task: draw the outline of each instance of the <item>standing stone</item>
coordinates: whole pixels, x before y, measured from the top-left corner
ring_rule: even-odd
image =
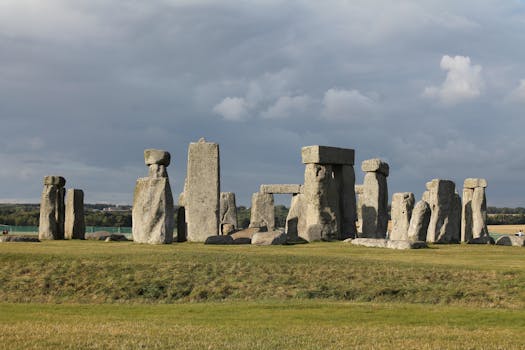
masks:
[[[411,241],[426,241],[427,233],[431,215],[431,210],[429,204],[421,199],[413,208],[409,226],[407,233],[407,239]]]
[[[361,230],[360,237],[371,238],[385,238],[388,225],[388,195],[387,178],[389,174],[389,165],[379,159],[364,160],[361,167],[365,174],[360,201],[361,206],[360,210],[362,218],[361,221]]]
[[[259,228],[266,227],[268,231],[273,231],[275,227],[275,217],[274,202],[274,198],[273,194],[256,192],[252,195],[251,208],[251,214],[249,228]]]
[[[190,143],[188,151],[187,182],[187,187],[184,194],[186,203],[185,212],[187,227],[187,240],[191,242],[205,242],[208,237],[219,234],[220,188],[220,178],[219,145],[216,143],[207,142],[202,138],[196,143]]]
[[[350,149],[322,146],[308,146],[302,148],[302,161],[305,165],[305,175],[301,198],[305,225],[304,231],[299,228],[299,236],[308,241],[344,239],[350,237],[354,237],[356,232],[355,223],[357,216],[355,198],[355,175],[353,167],[355,151]],[[302,220],[298,220],[299,225]]]
[[[286,220],[285,232],[290,240],[294,241],[298,239],[298,237],[302,237],[306,235],[306,225],[304,211],[304,198],[303,194],[297,194],[292,196],[290,207]]]
[[[39,228],[39,239],[43,240],[48,239],[53,240],[64,239],[64,224],[65,218],[64,195],[64,188],[66,181],[62,176],[44,176],[44,186],[41,198]]]
[[[235,193],[231,192],[220,192],[220,216],[221,234],[227,234],[232,233],[238,227],[237,218],[237,210],[236,206]]]
[[[65,228],[64,230],[66,239],[85,239],[85,228],[84,205],[84,194],[82,190],[78,189],[68,189],[66,196],[66,202],[65,209],[66,207],[65,220]]]
[[[397,193],[393,194],[391,210],[392,225],[392,231],[389,238],[392,240],[408,240],[408,231],[413,210],[415,201],[413,193],[407,192],[402,193]]]
[[[170,162],[170,156],[167,151],[147,149],[144,153],[145,162],[149,169],[149,177],[138,179],[135,187],[132,214],[132,230],[133,240],[138,243],[159,244],[165,244],[173,242],[174,214],[174,204],[169,180],[166,169]]]
[[[422,197],[429,203],[431,210],[431,217],[427,233],[427,242],[442,243],[458,243],[461,238],[461,199],[455,192],[455,186],[454,181],[435,179],[427,183],[427,190]]]
[[[488,229],[486,224],[487,218],[487,214],[485,188],[487,187],[487,181],[484,179],[469,178],[464,181],[461,228],[461,241],[466,242],[474,241],[476,239],[489,236]]]

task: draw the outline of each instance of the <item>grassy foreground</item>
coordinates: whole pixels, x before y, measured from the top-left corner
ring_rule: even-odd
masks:
[[[425,250],[402,251],[357,247],[342,243],[320,243],[292,246],[255,247],[249,246],[207,246],[187,243],[161,246],[83,241],[0,244],[0,349],[111,348],[242,349],[321,349],[364,348],[440,349],[447,348],[484,349],[521,349],[525,343],[525,248],[467,245],[436,246]]]

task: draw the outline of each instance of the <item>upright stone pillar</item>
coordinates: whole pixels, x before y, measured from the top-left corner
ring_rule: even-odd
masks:
[[[41,198],[39,228],[39,239],[43,240],[48,239],[53,240],[64,239],[64,224],[65,218],[64,195],[64,188],[66,181],[62,176],[44,176],[44,186]]]
[[[427,237],[427,233],[431,215],[431,210],[429,205],[426,201],[422,200],[417,203],[412,211],[410,222],[407,235],[409,241],[426,241]]]
[[[237,211],[236,204],[235,193],[231,192],[220,192],[220,216],[221,234],[228,234],[234,232],[238,228],[237,217]]]
[[[84,194],[82,190],[78,189],[68,189],[66,196],[66,202],[65,209],[66,207],[65,220],[65,231],[64,229],[66,239],[85,239],[85,228],[84,205]]]
[[[362,169],[365,173],[364,181],[362,187],[362,193],[360,197],[360,211],[362,216],[360,237],[371,238],[385,238],[388,226],[388,195],[387,178],[389,174],[389,165],[379,159],[369,159],[362,162]]]
[[[159,244],[165,244],[172,243],[173,239],[174,217],[174,207],[172,194],[168,176],[166,169],[170,163],[170,154],[166,151],[151,149],[146,149],[144,152],[145,163],[149,168],[149,176],[145,178],[139,178],[136,183],[134,195],[132,214],[132,230],[133,240],[138,243]]]
[[[412,214],[413,209],[415,203],[414,194],[409,192],[405,192],[403,193],[397,193],[393,194],[392,201],[391,209],[392,229],[390,236],[390,240],[408,240],[408,231]]]
[[[355,174],[353,169],[354,161],[354,150],[323,146],[308,146],[302,148],[302,161],[305,165],[305,175],[303,191],[301,198],[303,202],[305,221],[305,232],[299,232],[300,237],[308,241],[342,239],[355,236],[356,231],[355,222],[357,218],[355,196]]]
[[[273,231],[275,228],[275,219],[274,200],[274,196],[270,193],[265,193],[257,192],[252,195],[250,223],[249,228],[259,228],[266,227],[268,231]]]
[[[187,240],[191,242],[203,242],[210,236],[215,236],[219,234],[220,189],[220,178],[219,145],[216,143],[206,142],[203,137],[196,143],[190,143],[188,153],[187,180],[187,187],[185,191],[185,212],[187,227]]]
[[[487,187],[487,182],[485,179],[469,178],[464,181],[462,210],[461,233],[461,242],[468,242],[474,239],[484,237],[489,235],[486,223],[487,214],[485,188]]]
[[[426,184],[427,190],[423,195],[423,199],[429,204],[431,211],[431,216],[427,234],[427,242],[444,243],[459,243],[461,236],[460,232],[461,220],[461,199],[455,192],[455,185],[453,181],[447,180],[434,179]]]

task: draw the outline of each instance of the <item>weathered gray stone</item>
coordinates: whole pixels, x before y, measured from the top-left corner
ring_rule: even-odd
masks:
[[[359,219],[361,226],[361,231],[357,236],[365,238],[385,238],[388,224],[388,190],[386,177],[382,173],[374,172],[367,172],[364,177],[362,192],[359,196],[360,208],[358,211],[361,215]]]
[[[161,165],[165,166],[166,167],[170,165],[170,161],[171,157],[169,152],[161,150],[155,149],[145,149],[144,154],[145,164],[149,166],[154,164]]]
[[[428,193],[424,196],[428,201],[431,211],[431,216],[427,234],[427,242],[440,243],[459,243],[461,236],[461,199],[455,192],[455,186],[454,181],[435,179],[427,184]]]
[[[64,234],[66,239],[85,239],[85,228],[84,205],[84,194],[82,190],[78,189],[68,189],[66,195],[66,204],[65,223]]]
[[[261,230],[261,228],[256,227],[252,228],[248,228],[240,231],[238,231],[230,235],[235,240],[243,238],[248,238],[251,240],[254,234],[259,232],[263,232]],[[266,229],[265,232],[267,232]]]
[[[173,242],[174,214],[174,208],[171,190],[168,178],[141,178],[137,180],[134,195],[132,214],[132,228],[133,240],[138,243],[159,244],[167,244]]]
[[[415,203],[414,194],[409,192],[402,193],[394,193],[392,199],[391,211],[392,227],[392,231],[390,234],[390,240],[408,240],[408,231],[412,214],[413,209]]]
[[[286,234],[281,231],[271,231],[267,232],[259,232],[254,234],[251,240],[251,245],[281,245],[286,244],[287,238]]]
[[[303,194],[304,206],[304,211],[306,227],[305,232],[299,232],[300,237],[308,241],[333,240],[340,239],[341,220],[340,185],[336,182],[334,172],[334,166],[330,165],[316,164],[306,164],[305,169],[305,177]]]
[[[525,237],[521,237],[509,235],[503,235],[505,236],[501,236],[496,240],[495,245],[512,246],[517,246],[521,247],[525,246]]]
[[[21,236],[15,236],[11,235],[7,236],[0,236],[0,242],[40,242],[40,241],[37,237]]]
[[[204,242],[209,236],[218,235],[220,226],[219,216],[220,206],[220,177],[219,144],[207,142],[203,139],[196,143],[190,143],[188,153],[187,180],[184,199],[185,203],[187,230],[187,240],[191,242]]]
[[[408,240],[413,241],[426,241],[427,233],[431,215],[431,210],[429,204],[423,200],[420,200],[413,208],[409,226],[407,233]]]
[[[187,225],[185,217],[185,207],[180,205],[177,209],[177,234],[176,241],[179,242],[185,242],[187,239]]]
[[[49,239],[53,240],[64,239],[64,232],[65,210],[64,200],[65,190],[63,187],[65,184],[65,178],[58,176],[46,176],[44,179],[44,186],[41,198],[40,210],[39,233],[39,240]]]
[[[221,235],[219,236],[216,235],[208,237],[205,241],[204,244],[209,245],[229,245],[234,244],[234,239],[229,235]]]
[[[164,165],[157,164],[153,164],[149,166],[149,173],[148,177],[153,178],[167,178],[168,176],[166,168],[166,166]]]
[[[355,239],[348,240],[348,242],[354,245],[369,247],[385,248],[403,250],[409,249],[413,249],[428,248],[426,242],[419,241],[395,240],[390,240],[378,238],[357,238]]]
[[[342,165],[354,165],[355,151],[352,149],[341,148],[325,146],[313,145],[315,146],[309,146],[303,147],[301,151],[302,157],[302,162],[305,164],[319,164]]]
[[[302,185],[296,184],[264,184],[260,186],[260,193],[279,194],[296,194],[301,193],[301,189]]]
[[[129,241],[124,235],[118,234],[111,234],[105,238],[104,241],[107,242],[118,242]]]
[[[60,187],[64,187],[66,182],[65,178],[61,176],[50,175],[44,177],[44,185],[56,185]]]
[[[486,222],[487,222],[487,209],[485,191],[485,187],[478,187],[474,189],[472,200],[472,234],[473,238],[477,238],[485,236],[489,234]]]
[[[90,240],[94,240],[107,241],[109,238],[109,241],[129,241],[126,236],[122,234],[112,233],[105,231],[96,231],[98,232],[90,233],[86,233],[85,238],[85,239]]]
[[[259,227],[267,227],[267,231],[273,231],[275,227],[275,217],[274,202],[274,198],[273,194],[256,192],[252,196],[251,209],[250,228]]]
[[[237,220],[237,210],[235,197],[235,193],[231,192],[220,192],[220,224],[222,234],[228,234],[234,231],[238,227]]]
[[[357,209],[355,187],[355,172],[352,165],[343,165],[339,167],[336,167],[335,175],[335,180],[339,182],[339,190],[341,209],[341,232],[338,239],[343,239],[356,237],[357,233],[356,223],[357,221]]]
[[[382,174],[387,177],[389,176],[389,165],[385,162],[378,158],[373,158],[375,159],[369,159],[362,162],[361,168],[363,172],[377,172]]]
[[[472,230],[473,219],[472,216],[472,199],[474,190],[470,188],[463,188],[462,206],[462,210],[461,233],[461,242],[467,242],[473,239]]]
[[[494,239],[488,235],[479,237],[475,238],[471,238],[468,242],[467,240],[467,244],[487,244],[494,245],[495,243]]]
[[[291,203],[286,220],[285,232],[289,238],[297,238],[300,236],[305,236],[306,232],[306,222],[304,212],[305,208],[304,201],[304,197],[301,193],[296,195],[292,196]]]
[[[464,180],[464,184],[463,187],[473,189],[479,187],[486,188],[488,184],[487,183],[486,179],[480,178],[468,178]]]

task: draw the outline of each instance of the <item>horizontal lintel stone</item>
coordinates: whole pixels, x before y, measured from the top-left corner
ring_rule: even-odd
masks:
[[[264,184],[260,186],[260,193],[281,194],[293,194],[302,193],[301,189],[302,185],[298,184]]]
[[[346,165],[354,165],[355,157],[355,151],[352,149],[341,148],[325,146],[313,145],[315,146],[309,146],[303,147],[301,151],[302,159],[302,164],[323,164]]]

